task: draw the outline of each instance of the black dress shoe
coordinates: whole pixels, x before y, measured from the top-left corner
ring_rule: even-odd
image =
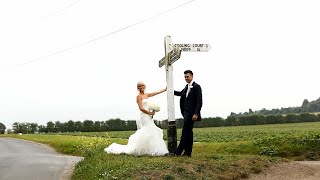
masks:
[[[181,156],[182,152],[175,151],[177,152],[173,153],[176,155],[174,156]]]
[[[191,157],[191,153],[183,153],[182,156],[184,156]]]

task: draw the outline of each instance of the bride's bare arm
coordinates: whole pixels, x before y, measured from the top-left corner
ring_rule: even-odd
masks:
[[[149,97],[151,97],[164,92],[168,89],[166,88],[163,89],[156,92],[149,93],[148,96]]]
[[[140,111],[144,112],[145,113],[150,115],[154,115],[155,113],[156,112],[151,112],[143,108],[142,103],[142,97],[138,95],[137,97],[137,101]]]

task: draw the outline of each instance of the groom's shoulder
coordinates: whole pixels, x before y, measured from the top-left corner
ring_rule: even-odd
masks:
[[[194,82],[193,85],[193,86],[197,86],[201,87],[198,83]]]

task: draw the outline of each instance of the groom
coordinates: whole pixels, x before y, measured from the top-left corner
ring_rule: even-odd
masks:
[[[190,70],[186,70],[184,73],[184,77],[187,84],[183,90],[181,91],[174,91],[174,95],[179,96],[181,96],[180,101],[180,107],[184,120],[181,139],[179,144],[175,153],[178,156],[180,156],[184,150],[183,156],[186,156],[191,157],[192,152],[193,140],[193,126],[195,121],[200,121],[201,117],[200,113],[202,105],[202,93],[201,86],[193,81],[193,72]]]

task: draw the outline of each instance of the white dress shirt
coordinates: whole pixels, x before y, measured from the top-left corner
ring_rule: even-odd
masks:
[[[189,84],[188,82],[188,87],[186,95],[187,98],[188,96],[188,95],[190,92],[191,88],[193,88],[192,84],[193,84],[194,81],[192,80]]]

